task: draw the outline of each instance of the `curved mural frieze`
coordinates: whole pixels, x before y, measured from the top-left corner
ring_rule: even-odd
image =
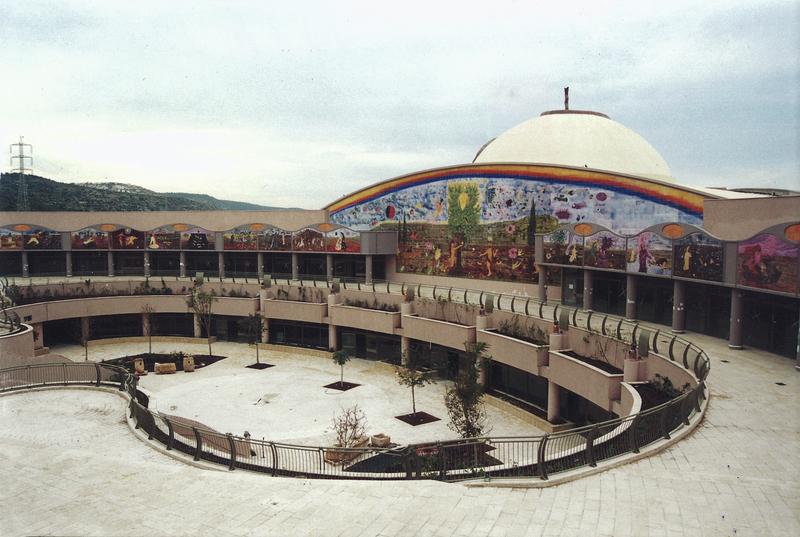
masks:
[[[679,222],[702,226],[702,196],[677,187],[633,178],[593,172],[542,166],[505,165],[488,165],[447,168],[398,178],[364,189],[329,206],[331,222],[357,230],[399,230],[398,271],[437,275],[476,276],[505,279],[534,278],[533,251],[535,234],[551,233],[561,225],[587,223],[612,232],[592,241],[587,266],[626,270],[625,239],[619,236],[638,232],[657,222]],[[584,240],[569,233],[569,243],[545,239],[545,263],[583,265]]]
[[[673,253],[672,242],[653,232],[647,231],[627,239],[626,270],[630,272],[668,276],[672,274]]]

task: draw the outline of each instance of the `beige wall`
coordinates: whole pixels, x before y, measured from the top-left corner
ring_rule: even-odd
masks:
[[[475,342],[476,338],[475,333],[475,327],[469,327],[426,318],[404,315],[402,319],[403,335],[407,337],[440,345],[456,349],[463,350],[466,342]]]
[[[368,310],[360,308],[340,305],[329,306],[330,321],[332,325],[349,327],[376,332],[387,334],[394,334],[395,328],[400,327],[401,315],[399,312],[387,312],[375,310]]]
[[[310,303],[287,300],[267,299],[262,302],[262,315],[267,318],[294,320],[322,324],[327,316],[328,307],[327,303]]]
[[[34,357],[34,347],[33,328],[27,325],[23,325],[26,329],[15,334],[0,336],[0,368],[12,367],[26,364],[30,358]]]
[[[613,410],[612,401],[620,399],[623,374],[610,374],[575,359],[556,352],[550,352],[549,375],[549,380],[575,393],[579,394],[597,405],[609,411]]]
[[[140,314],[144,305],[150,305],[156,313],[189,313],[185,295],[145,295],[143,296],[119,296],[63,300],[20,306],[13,308],[22,318],[31,317],[28,322],[36,323],[69,318],[124,314]],[[218,297],[213,306],[213,314],[224,315],[246,316],[250,313],[258,312],[258,298],[238,298]]]
[[[719,199],[715,200],[705,199],[704,204],[704,229],[710,233],[724,240],[733,241],[746,239],[773,225],[800,221],[800,196],[788,196],[786,197],[774,197],[727,200]]]
[[[21,223],[44,225],[58,231],[74,231],[93,225],[106,223],[111,224],[119,224],[141,230],[149,230],[166,225],[181,223],[202,227],[210,231],[224,231],[240,225],[255,223],[265,223],[288,230],[296,230],[305,226],[327,222],[327,212],[323,210],[288,210],[286,211],[170,211],[148,212],[135,211],[125,212],[0,212],[0,226]]]
[[[547,376],[541,368],[548,365],[548,347],[535,345],[496,333],[479,330],[477,334],[477,341],[487,343],[488,347],[487,352],[493,359],[521,370],[540,376]]]

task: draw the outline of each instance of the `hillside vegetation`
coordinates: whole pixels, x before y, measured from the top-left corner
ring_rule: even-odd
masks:
[[[81,184],[63,183],[35,175],[27,175],[26,179],[30,211],[178,211],[201,210],[284,210],[280,208],[227,200],[220,200],[208,195],[181,193],[159,193],[140,187],[123,183],[87,183]],[[0,175],[0,211],[18,211],[18,174],[4,173]]]

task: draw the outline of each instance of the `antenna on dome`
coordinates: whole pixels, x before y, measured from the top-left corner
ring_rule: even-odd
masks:
[[[565,87],[564,90],[564,108],[565,110],[569,110],[569,87]]]

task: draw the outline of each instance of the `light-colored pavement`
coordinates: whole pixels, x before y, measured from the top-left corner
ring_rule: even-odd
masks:
[[[607,536],[800,535],[800,375],[792,361],[757,351],[730,351],[722,340],[689,335],[712,356],[711,403],[704,422],[690,437],[653,457],[566,484],[544,489],[480,489],[430,482],[335,482],[272,478],[237,470],[233,472],[210,471],[188,466],[156,452],[131,434],[124,422],[124,402],[117,394],[83,390],[52,390],[0,396],[0,535],[371,535],[600,535]]]

